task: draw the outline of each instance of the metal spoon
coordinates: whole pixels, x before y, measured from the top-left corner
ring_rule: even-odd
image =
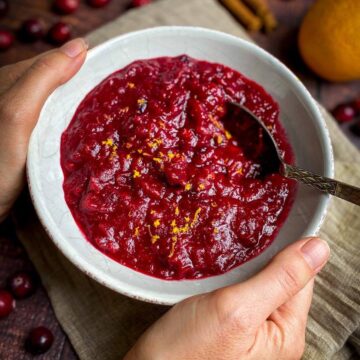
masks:
[[[280,174],[288,178],[293,179],[317,189],[323,192],[343,199],[357,205],[360,205],[360,188],[346,184],[336,180],[315,174],[309,171],[299,168],[298,166],[287,164],[282,157],[281,153],[274,138],[269,130],[261,120],[246,107],[238,103],[231,102],[231,104],[239,108],[246,113],[258,123],[262,128],[270,141],[267,142],[272,145],[272,150],[276,155],[277,160],[280,162],[278,167]]]

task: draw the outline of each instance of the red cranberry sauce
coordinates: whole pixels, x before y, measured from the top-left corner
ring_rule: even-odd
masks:
[[[81,103],[61,140],[61,163],[63,170],[65,199],[78,225],[90,242],[112,259],[137,271],[163,279],[192,279],[221,274],[251,259],[270,245],[288,214],[295,192],[294,183],[275,173],[265,174],[263,168],[271,159],[264,157],[266,150],[261,131],[253,121],[238,114],[229,107],[229,100],[241,102],[261,118],[272,131],[287,161],[293,162],[292,151],[279,121],[279,107],[262,87],[226,66],[193,59],[185,55],[177,57],[166,57],[137,61],[112,74],[90,92]]]

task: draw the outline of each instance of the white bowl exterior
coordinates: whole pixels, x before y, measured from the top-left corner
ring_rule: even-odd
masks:
[[[303,236],[314,235],[318,230],[326,211],[329,197],[304,186],[299,187],[296,199],[288,218],[274,242],[259,256],[223,275],[198,280],[168,281],[157,279],[132,270],[112,260],[93,247],[84,237],[77,226],[64,199],[63,185],[63,174],[60,164],[60,136],[68,125],[76,109],[86,94],[111,73],[136,60],[164,56],[174,56],[186,53],[195,58],[224,64],[239,71],[263,86],[280,105],[281,112],[280,116],[294,150],[297,164],[307,169],[329,177],[333,176],[333,161],[330,140],[326,126],[315,103],[301,82],[279,61],[257,46],[241,39],[219,32],[206,29],[189,27],[159,27],[127,34],[113,39],[89,51],[86,62],[74,78],[53,93],[45,104],[36,127],[31,138],[28,157],[28,176],[31,195],[40,219],[58,248],[78,267],[90,276],[106,286],[126,295],[147,301],[164,304],[173,304],[191,295],[210,291],[217,288],[244,280],[258,271],[282,248]]]

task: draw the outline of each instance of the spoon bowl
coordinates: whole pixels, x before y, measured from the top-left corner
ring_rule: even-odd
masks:
[[[265,171],[270,172],[278,172],[288,178],[296,180],[306,185],[308,185],[320,191],[343,199],[356,205],[360,205],[360,188],[323,176],[318,175],[294,165],[291,165],[285,162],[276,141],[273,136],[270,130],[259,117],[247,108],[239,103],[232,102],[230,103],[242,111],[262,128],[268,146],[271,150],[267,157],[272,160],[269,162],[270,166],[267,166],[265,161]]]

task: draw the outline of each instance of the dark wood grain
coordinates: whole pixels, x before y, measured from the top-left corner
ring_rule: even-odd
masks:
[[[82,0],[80,4],[80,8],[74,13],[66,16],[61,16],[51,11],[53,1],[49,0],[8,0],[11,5],[10,10],[6,17],[0,20],[0,25],[15,32],[18,30],[24,20],[31,18],[38,18],[43,21],[45,28],[49,28],[53,24],[60,20],[70,24],[72,27],[72,33],[73,37],[82,36],[103,24],[119,16],[127,10],[131,2],[130,0],[113,0],[104,8],[95,9],[86,5],[86,1]],[[4,53],[0,53],[0,66],[8,64],[34,56],[44,51],[51,49],[51,45],[41,41],[31,44],[25,44],[17,40],[15,46]]]
[[[42,325],[48,327],[53,333],[55,337],[54,343],[50,350],[45,354],[36,358],[40,360],[51,359],[56,360],[67,359],[71,360],[78,359],[70,343],[61,328],[56,318],[44,288],[39,283],[36,293],[28,299],[17,301],[15,310],[5,319],[0,320],[0,360],[19,360],[32,359],[33,357],[26,352],[24,348],[24,343],[30,329]],[[18,271],[35,271],[22,246],[17,239],[12,222],[9,218],[7,221],[0,225],[0,288],[5,287],[8,277]]]
[[[256,42],[280,59],[295,72],[304,83],[315,98],[321,102],[326,108],[331,109],[337,104],[360,96],[360,82],[340,84],[331,84],[321,80],[308,70],[299,57],[297,50],[297,34],[299,25],[303,16],[314,0],[291,1],[277,0],[269,0],[269,4],[279,20],[279,28],[271,34],[251,34]],[[0,321],[0,360],[19,360],[32,358],[23,349],[23,344],[27,333],[32,326],[46,325],[54,332],[55,338],[54,344],[50,351],[37,359],[73,360],[78,358],[75,353],[57,321],[46,294],[44,288],[40,286],[35,295],[28,299],[19,302],[16,310],[6,319]],[[81,36],[120,15],[128,8],[130,0],[113,0],[106,8],[95,10],[89,7],[82,1],[80,9],[75,14],[62,17],[50,12],[52,0],[9,0],[12,9],[6,18],[0,20],[0,26],[16,31],[24,19],[36,17],[42,18],[45,24],[49,26],[60,19],[68,22],[73,25],[73,36]],[[17,240],[12,223],[8,221],[0,226],[0,287],[5,285],[6,278],[17,270],[32,269],[31,263],[21,245]],[[18,61],[35,55],[51,48],[51,46],[43,42],[38,42],[34,44],[22,44],[18,41],[13,48],[6,52],[0,54],[0,66]],[[360,138],[351,135],[346,126],[343,130],[348,133],[353,142],[360,147]]]

